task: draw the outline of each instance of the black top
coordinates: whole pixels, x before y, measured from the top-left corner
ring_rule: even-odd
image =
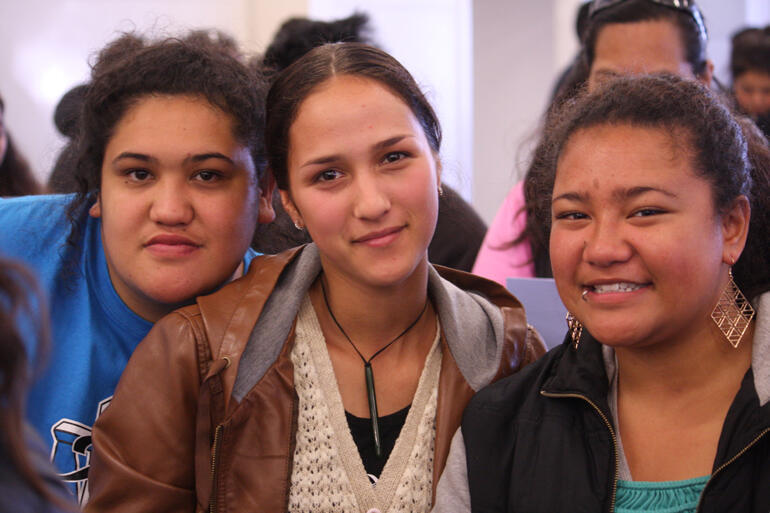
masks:
[[[499,513],[524,511],[534,513],[575,512],[611,512],[616,490],[616,452],[613,436],[612,417],[607,399],[610,384],[604,367],[601,345],[584,329],[578,350],[574,349],[569,339],[520,371],[481,390],[471,400],[463,415],[462,432],[466,450],[471,509],[475,512]],[[725,512],[770,513],[770,401],[761,407],[754,383],[753,371],[749,369],[724,421],[713,469],[717,470],[702,493],[699,513],[720,513]]]
[[[376,455],[371,419],[357,417],[346,411],[346,417],[354,441],[357,447],[367,473],[372,483],[376,483],[394,447],[396,441],[404,424],[411,405],[401,410],[389,415],[378,417],[383,454],[380,459]]]

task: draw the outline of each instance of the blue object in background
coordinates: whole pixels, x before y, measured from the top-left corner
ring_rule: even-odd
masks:
[[[559,296],[553,278],[507,278],[506,283],[507,289],[522,302],[525,309],[528,323],[534,326],[540,334],[549,350],[563,342],[567,329],[565,318],[567,311]]]

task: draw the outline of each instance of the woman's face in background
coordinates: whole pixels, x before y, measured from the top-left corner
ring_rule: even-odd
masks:
[[[288,174],[290,190],[281,192],[283,202],[294,221],[305,227],[320,250],[324,271],[330,279],[339,278],[365,286],[378,287],[395,285],[409,278],[419,266],[427,267],[427,249],[435,228],[438,212],[439,165],[421,125],[407,104],[389,89],[375,80],[341,74],[322,83],[300,104],[296,118],[289,130]]]
[[[653,20],[629,23],[611,23],[601,29],[596,39],[593,61],[588,80],[588,90],[594,90],[598,84],[618,75],[645,74],[660,72],[667,72],[691,79],[696,78],[691,65],[687,60],[682,37],[676,24],[667,20]],[[710,71],[702,79],[710,83]]]
[[[117,124],[105,150],[98,201],[90,210],[91,216],[102,218],[102,238],[111,280],[118,294],[130,308],[145,319],[155,321],[176,307],[214,289],[230,279],[239,268],[258,221],[272,221],[271,187],[260,190],[253,160],[248,147],[234,137],[232,117],[200,97],[177,95],[173,96],[147,96],[133,104]]]
[[[743,73],[734,79],[733,87],[736,100],[743,111],[747,114],[755,119],[761,116],[770,116],[770,74],[757,70],[750,70]]]
[[[728,263],[740,255],[745,237],[735,242],[736,216],[715,213],[711,183],[696,174],[692,163],[693,155],[687,134],[621,124],[590,127],[575,132],[566,143],[558,164],[553,193],[550,251],[554,278],[564,304],[600,342],[617,347],[699,339],[714,330],[710,315],[727,280]]]

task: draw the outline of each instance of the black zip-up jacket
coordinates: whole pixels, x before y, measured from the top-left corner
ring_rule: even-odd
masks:
[[[615,429],[607,400],[609,385],[603,361],[601,345],[585,333],[577,351],[568,340],[522,371],[482,390],[472,399],[464,414],[461,431],[465,442],[471,510],[475,513],[504,512],[530,513],[587,512],[614,512],[618,470]],[[754,381],[753,370],[749,369],[725,419],[711,476],[704,490],[697,511],[701,513],[719,512],[770,513],[770,401],[760,405]],[[770,341],[755,341],[753,351],[767,351]]]

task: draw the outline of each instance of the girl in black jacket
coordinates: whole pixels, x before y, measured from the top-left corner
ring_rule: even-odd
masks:
[[[770,512],[770,253],[770,150],[753,123],[734,117],[715,94],[693,81],[661,75],[616,80],[568,105],[547,132],[549,153],[542,185],[551,201],[550,253],[555,282],[568,312],[569,332],[564,343],[525,370],[478,393],[467,408],[439,489],[436,511],[513,512],[609,511]]]

